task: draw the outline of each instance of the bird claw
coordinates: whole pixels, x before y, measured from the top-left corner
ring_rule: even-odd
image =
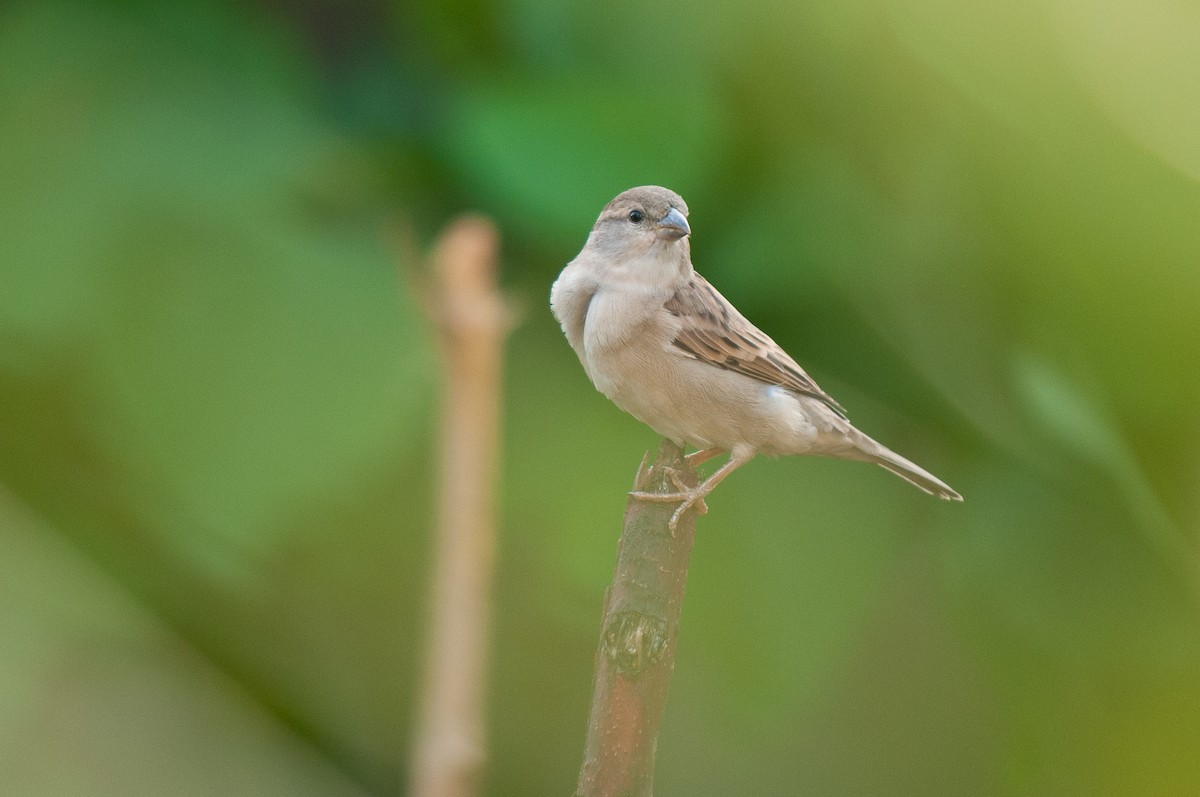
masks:
[[[678,491],[671,493],[659,493],[640,491],[632,491],[628,494],[641,500],[662,503],[680,503],[672,514],[668,524],[669,529],[672,533],[676,531],[679,520],[689,509],[694,507],[699,515],[704,515],[709,511],[704,498],[705,494],[700,492],[698,488],[691,488],[686,485],[674,469],[667,469],[667,475]]]
[[[688,510],[694,507],[698,515],[702,515],[707,514],[708,508],[702,495],[695,495],[683,501],[676,509],[673,513],[668,523],[668,528],[672,534],[676,531],[680,519]]]
[[[685,500],[690,496],[685,493],[659,493],[640,491],[631,491],[627,494],[638,499],[652,502],[665,503],[672,503]]]

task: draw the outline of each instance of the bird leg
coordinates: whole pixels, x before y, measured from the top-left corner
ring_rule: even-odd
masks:
[[[680,492],[673,493],[653,493],[641,491],[634,491],[629,494],[639,499],[657,502],[680,503],[672,515],[668,524],[671,531],[675,532],[679,520],[687,510],[695,506],[702,515],[708,510],[704,498],[725,478],[736,469],[754,457],[753,449],[732,452],[728,461],[695,488],[687,488],[673,471],[668,474]],[[711,458],[713,449],[707,449],[697,453],[707,455],[704,459]]]
[[[710,448],[699,450],[685,456],[684,458],[688,465],[693,468],[717,456],[726,450],[719,447],[710,447]]]

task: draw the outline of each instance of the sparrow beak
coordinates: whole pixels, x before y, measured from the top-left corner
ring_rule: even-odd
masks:
[[[690,234],[690,228],[686,219],[680,211],[672,207],[668,212],[657,224],[656,237],[661,240],[678,240]]]

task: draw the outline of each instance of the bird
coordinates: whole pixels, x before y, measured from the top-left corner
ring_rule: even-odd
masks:
[[[676,493],[632,492],[638,498],[679,504],[668,522],[673,532],[683,514],[693,507],[701,514],[708,510],[704,500],[721,481],[756,456],[813,455],[875,463],[937,498],[961,502],[962,496],[934,475],[866,435],[851,424],[844,408],[820,387],[776,342],[750,322],[692,266],[690,244],[689,208],[680,195],[669,189],[653,185],[630,188],[605,205],[579,254],[566,265],[552,285],[550,307],[593,385],[617,406],[678,445],[698,449],[684,458],[692,467],[728,452],[728,460],[693,488],[674,477]]]

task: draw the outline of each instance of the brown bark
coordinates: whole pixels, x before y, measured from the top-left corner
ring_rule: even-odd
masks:
[[[613,581],[606,596],[585,751],[575,797],[649,797],[652,793],[656,743],[673,666],[679,619],[694,533],[696,511],[684,513],[673,534],[667,524],[677,504],[644,501],[631,496],[627,505]],[[698,482],[695,472],[683,461],[683,449],[664,439],[654,464],[648,468],[644,458],[635,482],[635,491],[666,493],[679,491],[671,474],[690,487]]]

